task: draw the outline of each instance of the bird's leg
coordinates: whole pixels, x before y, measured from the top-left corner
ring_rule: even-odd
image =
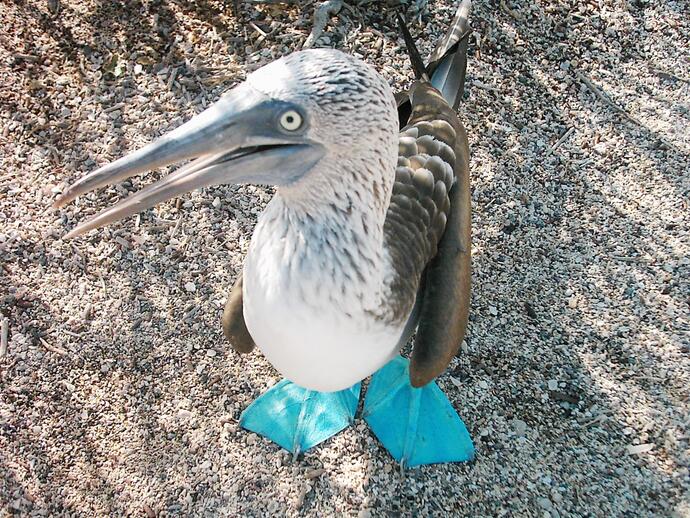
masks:
[[[266,437],[291,452],[295,456],[324,441],[350,425],[354,419],[360,392],[360,384],[338,392],[320,392],[304,388],[286,380],[282,380],[252,403],[241,415],[240,425],[244,428]]]
[[[474,455],[474,448],[466,427],[436,383],[432,382],[420,388],[412,387],[409,380],[409,361],[399,356],[375,373],[367,390],[364,406],[364,417],[374,433],[396,460],[400,461],[403,466],[412,466],[445,462],[459,462],[471,460]]]
[[[311,48],[322,33],[329,19],[340,11],[343,6],[343,0],[326,0],[318,5],[315,10],[313,27],[311,32],[304,44],[302,48]]]

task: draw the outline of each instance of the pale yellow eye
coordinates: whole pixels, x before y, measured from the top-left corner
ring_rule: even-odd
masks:
[[[293,110],[289,110],[282,114],[280,119],[280,123],[283,128],[288,131],[294,131],[300,128],[302,124],[302,117],[297,111]]]

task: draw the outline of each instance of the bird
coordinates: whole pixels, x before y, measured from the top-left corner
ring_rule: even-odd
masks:
[[[251,403],[241,414],[241,427],[264,436],[296,455],[335,435],[354,421],[362,390],[362,381],[370,377],[361,414],[382,445],[404,466],[472,460],[475,450],[467,428],[435,380],[448,366],[465,336],[470,302],[471,225],[469,151],[466,130],[456,114],[465,82],[470,0],[462,0],[449,29],[424,63],[403,20],[398,16],[416,79],[407,90],[394,94],[387,81],[374,68],[359,59],[335,49],[312,49],[291,53],[256,70],[207,109],[145,147],[91,172],[68,187],[53,204],[60,208],[81,195],[148,170],[193,159],[164,178],[127,197],[69,231],[66,240],[140,212],[181,194],[207,186],[248,183],[275,186],[275,194],[258,219],[243,267],[227,299],[222,321],[223,332],[238,354],[257,348],[284,378]],[[410,360],[399,354],[416,331]]]

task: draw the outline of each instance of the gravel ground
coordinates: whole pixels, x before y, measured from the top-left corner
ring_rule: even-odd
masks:
[[[242,263],[255,220],[272,193],[259,187],[222,187],[194,193],[106,229],[67,243],[59,238],[78,221],[162,173],[158,172],[85,197],[60,212],[47,207],[67,183],[189,119],[255,68],[302,45],[310,31],[313,6],[241,6],[245,23],[237,23],[231,8],[218,1],[61,1],[7,1],[0,6],[0,309],[10,337],[0,362],[0,516],[346,515],[353,516],[690,516],[690,217],[690,9],[684,0],[475,1],[466,102],[460,107],[472,144],[474,289],[470,328],[461,352],[439,382],[467,424],[477,446],[477,459],[470,464],[431,466],[401,472],[362,421],[295,461],[273,444],[237,427],[240,412],[279,377],[259,353],[236,356],[222,337],[219,321],[226,293]],[[340,47],[373,63],[398,88],[412,77],[389,10],[371,4],[346,8],[333,19],[316,45]],[[426,53],[455,10],[445,0],[431,0],[412,26]]]

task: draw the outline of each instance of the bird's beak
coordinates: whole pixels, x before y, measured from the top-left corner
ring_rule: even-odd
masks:
[[[198,188],[214,185],[246,183],[285,185],[295,181],[311,169],[324,155],[323,147],[303,136],[308,121],[303,119],[303,126],[292,132],[283,130],[279,123],[281,115],[294,107],[288,103],[272,99],[244,82],[232,90],[212,106],[186,123],[143,148],[100,168],[71,185],[54,203],[54,207],[61,207],[83,194],[130,177],[139,173],[191,158],[196,159],[157,182],[130,196],[73,229],[64,238],[71,238],[150,208],[163,201]]]

